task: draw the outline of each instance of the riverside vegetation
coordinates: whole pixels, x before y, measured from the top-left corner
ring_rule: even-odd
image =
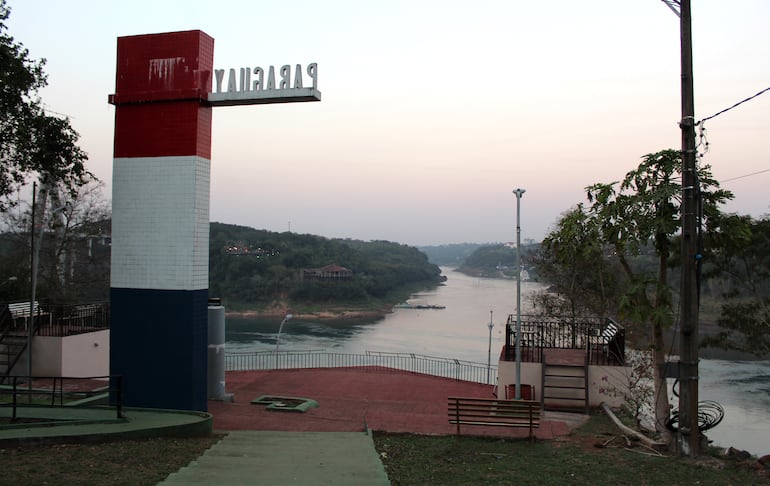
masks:
[[[313,235],[287,232],[278,233],[241,226],[218,223],[210,223],[210,295],[221,298],[230,310],[257,310],[263,313],[279,314],[287,311],[330,310],[341,312],[345,310],[388,310],[396,303],[407,298],[412,292],[438,285],[442,280],[439,267],[429,262],[427,256],[414,247],[386,241],[364,241],[348,239],[330,239]],[[329,265],[340,266],[353,272],[349,277],[335,279],[301,279],[301,270],[320,268]]]

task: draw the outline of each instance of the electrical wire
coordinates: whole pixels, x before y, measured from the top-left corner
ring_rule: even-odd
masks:
[[[740,179],[769,172],[770,172],[770,169],[766,169],[758,171],[751,173],[738,176],[727,179],[725,179],[721,181],[722,183],[729,182]]]
[[[710,400],[698,401],[698,428],[699,432],[704,432],[717,426],[723,420],[725,413],[724,408],[718,403]],[[678,410],[674,410],[669,418],[666,422],[666,426],[668,430],[676,432],[678,430],[679,416]],[[676,390],[677,380],[674,386],[674,390]],[[674,391],[675,397],[679,395]]]
[[[765,93],[766,92],[770,91],[770,87],[768,87],[755,94],[738,102],[733,105],[718,112],[712,115],[702,119],[696,123],[696,125],[701,124],[735,108],[742,104],[747,102]]]

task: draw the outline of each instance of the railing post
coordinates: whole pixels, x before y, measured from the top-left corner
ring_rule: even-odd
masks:
[[[122,383],[123,379],[122,375],[116,375],[116,390],[115,392],[116,396],[116,400],[117,418],[119,419],[123,418],[122,409]]]
[[[18,377],[14,375],[13,379],[13,383],[12,400],[13,404],[12,417],[12,421],[15,421],[17,417],[17,381]]]
[[[459,399],[455,397],[455,409],[456,427],[456,431],[457,435],[460,435],[460,410]]]

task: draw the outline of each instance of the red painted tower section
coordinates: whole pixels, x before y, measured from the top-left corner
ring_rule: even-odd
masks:
[[[114,157],[148,157],[197,155],[209,160],[211,155],[211,108],[205,102],[212,86],[214,39],[200,31],[181,32],[123,37],[118,40],[117,58],[116,93],[109,97],[109,103],[116,105],[114,152]]]
[[[111,292],[110,374],[123,376],[123,402],[128,406],[206,411],[207,399],[206,362],[207,356],[208,241],[209,180],[211,149],[211,107],[205,102],[212,86],[214,40],[202,31],[190,31],[123,37],[118,39],[117,54],[116,92],[108,98],[115,107]]]

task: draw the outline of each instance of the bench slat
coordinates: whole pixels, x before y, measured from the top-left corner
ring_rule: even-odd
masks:
[[[460,425],[498,426],[513,427],[525,427],[529,429],[530,441],[534,438],[533,428],[540,426],[540,402],[528,400],[510,400],[456,397],[448,397],[448,409],[449,423],[457,425],[457,434],[460,435]]]

